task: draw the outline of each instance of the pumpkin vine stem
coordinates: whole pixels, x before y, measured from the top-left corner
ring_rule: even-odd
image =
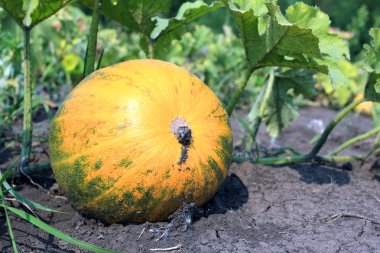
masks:
[[[325,129],[322,134],[313,148],[307,156],[311,158],[316,156],[319,152],[327,140],[328,137],[332,131],[341,120],[348,114],[358,105],[365,101],[364,97],[363,99],[358,100],[353,102],[343,109],[337,116],[337,117],[332,120]]]
[[[351,112],[356,106],[365,101],[364,98],[353,102],[343,109],[327,126],[310,152],[304,155],[298,154],[293,156],[279,157],[271,156],[273,157],[253,158],[249,158],[241,157],[237,156],[233,157],[233,161],[238,162],[250,161],[251,163],[269,165],[287,165],[297,163],[308,163],[312,162],[325,163],[338,163],[356,161],[360,161],[365,158],[362,156],[337,156],[337,154],[352,145],[371,136],[380,132],[380,127],[351,139],[347,141],[333,151],[327,156],[319,156],[318,154],[321,149],[327,140],[328,137],[341,120]],[[367,156],[371,154],[369,153]]]
[[[348,140],[334,150],[330,153],[330,156],[334,156],[346,149],[350,146],[358,142],[366,139],[380,132],[380,127],[377,127],[377,128],[357,136]]]
[[[297,163],[335,163],[340,163],[358,161],[362,161],[364,158],[360,156],[320,156],[310,157],[306,155],[294,155],[296,156],[278,157],[270,157],[256,158],[258,159],[253,158],[249,158],[237,156],[234,156],[231,161],[235,162],[240,163],[248,161],[254,164],[259,164],[271,166],[284,166]]]

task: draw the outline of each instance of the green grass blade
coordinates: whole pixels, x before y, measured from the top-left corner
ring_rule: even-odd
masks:
[[[120,253],[117,251],[113,251],[101,248],[97,246],[84,242],[72,237],[53,227],[47,224],[30,214],[22,210],[6,206],[2,204],[0,205],[22,218],[26,220],[37,227],[52,235],[69,243],[76,246],[92,251],[98,253]]]
[[[14,236],[12,227],[9,217],[8,212],[5,207],[4,210],[9,233],[12,244],[12,246],[14,253],[18,253],[18,250],[16,242]]]
[[[3,183],[4,188],[15,198],[19,201],[26,204],[27,205],[34,208],[49,212],[53,212],[63,214],[68,214],[68,213],[60,211],[44,206],[29,199],[21,195],[15,191],[5,180]]]
[[[3,192],[1,186],[0,187],[0,194],[5,215],[8,228],[9,234],[12,244],[12,246],[14,253],[18,253],[17,243],[16,242],[14,236],[12,227],[8,213],[7,207],[6,209],[5,206],[4,208],[5,204],[3,196]]]

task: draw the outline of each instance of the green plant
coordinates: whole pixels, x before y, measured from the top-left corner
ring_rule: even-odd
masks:
[[[213,88],[227,106],[229,115],[239,106],[250,109],[247,120],[237,116],[243,127],[251,137],[251,144],[260,145],[255,139],[260,125],[265,124],[269,135],[274,138],[297,117],[297,99],[320,97],[322,88],[331,106],[338,107],[347,105],[316,139],[314,146],[308,154],[301,154],[290,146],[263,157],[258,150],[255,157],[233,157],[238,162],[248,160],[252,162],[273,165],[301,162],[343,162],[364,159],[380,150],[380,137],[376,109],[373,114],[374,129],[348,140],[329,154],[321,156],[320,151],[330,134],[344,117],[364,101],[380,102],[379,29],[375,28],[367,35],[369,25],[380,24],[376,14],[378,10],[373,1],[344,1],[351,13],[358,13],[350,22],[344,21],[348,14],[342,11],[342,1],[306,1],[310,4],[317,4],[332,14],[333,22],[342,28],[352,28],[357,35],[350,43],[357,61],[363,54],[365,59],[356,63],[349,62],[348,43],[329,33],[330,19],[317,8],[293,1],[247,0],[196,1],[183,3],[174,17],[167,17],[166,14],[175,12],[168,1],[140,0],[136,1],[106,0],[81,0],[76,6],[72,5],[52,19],[40,25],[35,26],[70,1],[17,0],[13,1],[0,1],[0,5],[19,23],[25,37],[23,47],[18,40],[24,35],[5,18],[4,12],[0,12],[0,25],[7,30],[0,38],[1,72],[5,78],[0,79],[1,94],[0,99],[0,135],[7,130],[13,119],[21,115],[20,105],[24,103],[24,127],[21,163],[24,174],[50,168],[49,164],[26,164],[30,153],[31,127],[31,110],[44,101],[41,97],[46,90],[55,93],[55,100],[61,100],[62,87],[71,88],[94,69],[128,59],[146,57],[164,59],[184,65],[199,76]],[[340,152],[349,146],[377,134],[372,150],[366,156],[340,156]],[[194,23],[196,19],[204,17],[200,24],[208,24],[205,20],[211,15],[217,15],[217,11],[223,14],[223,25],[219,28],[224,34],[215,34],[211,28]],[[90,19],[83,12],[80,3],[94,9],[89,40],[82,35],[85,28],[79,32],[73,29],[74,24],[85,27]],[[21,68],[21,50],[24,46],[25,69]],[[32,100],[32,84],[35,79],[36,88],[43,87],[42,91],[37,89]],[[351,98],[364,91],[364,97],[351,102]],[[361,42],[370,41],[361,54],[357,54],[361,49]],[[18,85],[24,75],[24,90]],[[283,14],[277,2],[287,11]],[[15,210],[4,207],[5,212]],[[40,8],[45,4],[52,8]],[[32,76],[31,64],[35,69]],[[102,20],[101,13],[106,17]]]
[[[0,1],[0,7],[7,11],[23,30],[24,34],[24,93],[23,100],[24,104],[23,123],[23,140],[20,163],[20,168],[22,169],[28,166],[31,152],[32,130],[32,85],[31,80],[32,76],[31,69],[31,59],[30,36],[30,32],[33,27],[48,17],[52,15],[70,2],[68,1],[57,1],[53,3],[48,1],[40,0],[42,1],[26,1],[18,0],[16,1]]]
[[[319,91],[318,98],[321,103],[330,107],[335,108],[340,108],[348,103],[358,94],[364,92],[364,88],[366,81],[368,77],[368,73],[363,68],[363,62],[351,63],[350,61],[344,60],[339,63],[340,67],[346,75],[347,79],[346,84],[338,87],[333,85],[329,79],[324,75],[319,73],[314,76],[316,80],[317,84],[317,88]]]

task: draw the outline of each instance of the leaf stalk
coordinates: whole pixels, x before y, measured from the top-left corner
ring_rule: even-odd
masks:
[[[31,72],[31,61],[30,38],[30,27],[24,27],[24,87],[24,99],[23,122],[23,136],[21,152],[20,167],[22,169],[28,166],[30,158],[31,151],[32,133],[32,95]]]
[[[93,72],[95,67],[96,48],[97,46],[97,37],[98,29],[100,18],[102,4],[102,0],[94,0],[94,6],[93,13],[88,40],[88,41],[85,58],[83,78],[84,78]]]
[[[231,116],[232,113],[238,101],[248,82],[253,72],[253,69],[247,69],[247,70],[244,74],[244,76],[241,82],[237,88],[237,90],[233,93],[232,97],[227,106],[227,109],[226,109],[229,116]]]

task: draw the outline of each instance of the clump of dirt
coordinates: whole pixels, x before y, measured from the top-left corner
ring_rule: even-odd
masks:
[[[166,249],[172,252],[325,252],[380,252],[380,167],[375,158],[362,164],[356,163],[344,167],[318,164],[305,164],[281,167],[274,167],[248,164],[232,164],[229,175],[213,199],[203,207],[196,207],[190,204],[184,206],[174,214],[168,222],[136,224],[115,224],[107,226],[97,221],[82,217],[74,211],[67,200],[43,192],[26,181],[18,187],[21,194],[47,206],[70,213],[66,215],[37,211],[40,218],[51,225],[81,240],[110,249],[126,252],[153,252],[152,249]],[[307,108],[301,110],[301,115],[275,142],[266,135],[263,128],[259,130],[258,141],[269,150],[275,146],[279,147],[292,146],[304,152],[308,152],[312,145],[308,142],[312,136],[316,134],[315,129],[308,127],[308,123],[314,119],[320,120],[326,125],[337,112],[321,108]],[[86,252],[53,237],[12,215],[13,226],[20,251],[29,252]],[[330,151],[347,139],[372,128],[370,119],[357,115],[352,115],[348,119],[344,120],[332,135],[322,153]],[[59,194],[56,188],[52,187],[55,182],[51,171],[33,176],[33,180],[40,184],[47,190]],[[0,220],[1,252],[11,252],[11,245],[3,215]],[[371,147],[367,140],[345,151],[346,154],[359,154]],[[239,150],[244,133],[232,119],[235,139],[235,150]],[[2,161],[11,159],[2,157]]]

